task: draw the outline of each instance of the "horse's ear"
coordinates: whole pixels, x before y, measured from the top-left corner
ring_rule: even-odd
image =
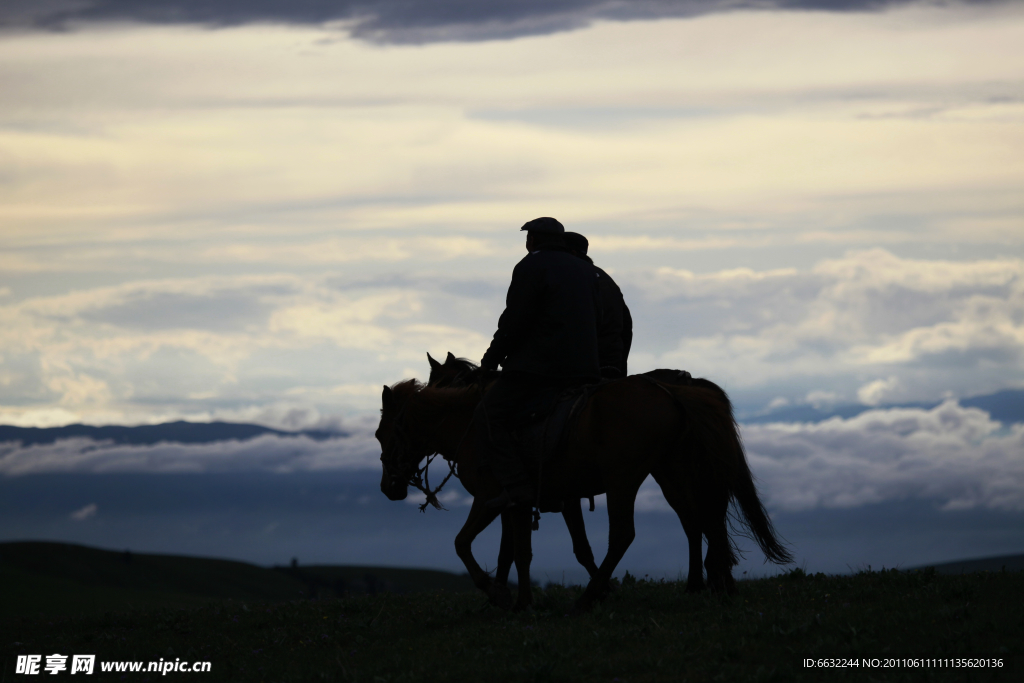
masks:
[[[392,391],[390,387],[384,384],[382,395],[382,406],[385,410],[394,407],[394,396]]]
[[[441,367],[441,363],[432,358],[428,351],[427,355],[428,361],[432,370],[436,369]]]
[[[446,358],[445,364],[451,364],[457,362],[457,358],[449,351]]]

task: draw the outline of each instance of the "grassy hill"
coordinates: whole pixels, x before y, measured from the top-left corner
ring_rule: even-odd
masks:
[[[398,593],[428,590],[473,590],[467,577],[439,571],[359,566],[314,566],[265,568],[237,561],[179,556],[108,551],[72,544],[44,542],[0,542],[0,618],[27,615],[61,615],[130,610],[142,608],[199,606],[214,600],[283,601],[309,597],[336,597],[345,593],[389,591]]]
[[[125,661],[211,662],[211,671],[193,676],[176,672],[171,677],[208,681],[365,681],[369,683],[486,681],[490,683],[616,681],[620,683],[728,681],[732,682],[867,681],[1019,681],[1024,673],[1024,572],[983,572],[952,576],[929,570],[866,572],[844,576],[806,575],[797,569],[786,576],[740,582],[738,596],[688,595],[683,583],[624,580],[620,588],[589,614],[570,617],[568,613],[580,590],[555,585],[534,589],[535,609],[513,615],[487,606],[481,594],[440,592],[349,594],[340,599],[250,603],[228,600],[190,609],[136,609],[126,612],[64,617],[0,619],[0,679],[17,680],[12,667],[19,654],[90,653],[97,656],[97,672],[90,680],[163,680],[158,674],[102,673],[102,662]],[[909,657],[928,658],[930,666],[881,668]],[[804,662],[825,660],[857,663],[853,668],[816,668]],[[955,663],[960,656],[987,666],[967,669]]]

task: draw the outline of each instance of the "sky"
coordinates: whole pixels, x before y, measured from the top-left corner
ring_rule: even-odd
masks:
[[[382,385],[428,374],[425,353],[480,358],[496,325],[512,269],[525,253],[520,225],[545,214],[590,237],[592,258],[620,284],[635,319],[630,369],[679,368],[716,381],[729,392],[742,419],[793,406],[863,405],[867,413],[815,423],[758,422],[742,428],[748,455],[772,511],[805,515],[916,502],[938,512],[1024,513],[1024,426],[999,422],[956,399],[1024,388],[1024,5],[1018,2],[644,1],[367,2],[135,0],[8,0],[0,10],[0,424],[43,427],[71,424],[148,424],[180,419],[246,421],[284,429],[343,429],[352,436],[344,445],[279,440],[207,447],[100,448],[76,442],[30,448],[0,447],[0,471],[6,477],[99,473],[370,471],[379,454],[371,440]],[[95,523],[109,507],[90,499],[62,516],[99,506],[76,522]],[[650,513],[665,509],[657,490],[644,491]]]

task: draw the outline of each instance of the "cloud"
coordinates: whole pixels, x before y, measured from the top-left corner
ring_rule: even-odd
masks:
[[[777,399],[783,386],[788,400],[878,403],[934,399],[948,391],[960,397],[1024,385],[1024,374],[1018,370],[1024,357],[1024,261],[1011,258],[957,262],[902,258],[882,249],[852,251],[840,258],[824,259],[808,270],[786,269],[760,271],[738,269],[699,274],[687,270],[664,268],[648,273],[624,274],[619,279],[643,336],[636,334],[634,348],[659,367],[681,367],[747,390],[777,386],[763,401]]]
[[[176,329],[236,330],[264,322],[268,312],[267,308],[252,291],[240,291],[236,290],[199,295],[169,292],[140,293],[127,296],[123,302],[82,312],[82,318],[87,321],[110,324],[121,327],[153,330]]]
[[[733,238],[708,238],[688,240],[671,237],[655,237],[648,235],[627,236],[623,235],[614,235],[610,236],[597,236],[590,240],[590,248],[597,251],[615,252],[628,251],[653,251],[668,250],[689,251],[707,249],[719,249],[737,246],[738,241]]]
[[[90,503],[78,510],[73,512],[69,516],[71,520],[78,521],[83,521],[91,517],[95,516],[98,510],[98,505],[94,503]]]
[[[857,392],[857,397],[862,404],[866,405],[875,406],[881,404],[887,395],[897,388],[899,382],[896,377],[889,377],[889,378],[875,380],[864,385]]]
[[[284,474],[295,472],[368,469],[379,467],[380,448],[371,431],[359,431],[350,436],[319,441],[303,436],[293,437],[263,436],[245,441],[224,441],[201,444],[164,443],[142,446],[127,446],[81,438],[66,439],[54,443],[22,447],[14,443],[0,444],[0,476],[63,473],[89,474],[110,473],[203,473],[256,471]],[[82,520],[91,513],[80,511]]]
[[[333,274],[309,278],[286,275],[193,278],[132,282],[53,296],[35,297],[0,305],[0,350],[0,377],[5,389],[5,405],[0,406],[0,417],[9,424],[41,426],[80,421],[96,424],[215,419],[245,419],[287,428],[317,428],[357,406],[363,411],[376,405],[381,384],[398,380],[408,367],[424,366],[418,375],[426,374],[425,352],[480,357],[488,338],[469,325],[489,325],[496,314],[481,315],[480,287],[454,280],[421,280],[359,284]],[[486,301],[502,296],[498,287],[488,292]]]
[[[368,236],[364,237],[335,238],[299,244],[259,245],[235,244],[207,248],[202,254],[201,258],[220,263],[231,262],[254,263],[265,262],[280,265],[302,264],[307,266],[325,264],[345,264],[357,261],[401,262],[419,258],[428,258],[432,260],[445,260],[459,258],[477,258],[491,254],[493,249],[484,240],[462,236],[441,237],[379,238]]]
[[[870,410],[850,419],[833,418],[817,424],[782,424],[746,425],[742,432],[750,464],[771,507],[792,512],[820,508],[847,508],[889,501],[926,500],[936,502],[946,509],[986,508],[1013,511],[1024,511],[1024,424],[1004,428],[979,409],[962,407],[952,399],[931,410],[913,409]]]
[[[523,249],[516,228],[528,217],[553,214],[591,239],[593,255],[621,284],[636,319],[632,368],[679,367],[722,382],[749,413],[773,401],[924,401],[1022,386],[1021,261],[997,256],[1019,252],[1022,107],[1017,100],[1024,14],[916,6],[882,13],[730,12],[683,21],[599,22],[587,30],[522,40],[379,48],[312,26],[256,25],[214,32],[193,26],[103,26],[94,30],[12,35],[0,42],[0,154],[5,160],[0,191],[0,266],[9,294],[0,299],[0,416],[20,424],[61,419],[114,422],[239,414],[285,404],[325,416],[375,411],[377,386],[423,370],[424,352],[479,358],[493,332],[511,270]],[[863,387],[895,377],[885,394]]]
[[[964,408],[952,399],[931,410],[898,408],[871,410],[849,419],[833,418],[820,423],[774,423],[742,426],[743,443],[763,501],[774,512],[805,512],[815,510],[837,510],[892,503],[923,502],[948,510],[986,509],[1017,512],[1024,510],[1024,423],[1005,428],[977,408]],[[654,479],[647,479],[637,497],[638,512],[671,512]]]
[[[289,274],[218,276],[141,281],[0,302],[0,379],[6,392],[0,416],[8,424],[47,426],[79,421],[95,424],[218,419],[250,421],[291,429],[377,411],[381,384],[426,374],[425,353],[480,358],[502,308],[509,270],[467,274],[427,272],[368,278],[333,272],[307,276]],[[803,268],[766,269],[734,268],[705,273],[667,267],[614,272],[636,321],[631,365],[637,372],[660,367],[680,367],[725,385],[746,414],[783,399],[792,405],[932,401],[946,395],[966,397],[1024,385],[1024,261],[1006,258],[959,262],[902,258],[882,249],[856,251]]]
[[[245,3],[202,0],[7,0],[0,12],[0,27],[63,29],[84,22],[130,21],[163,24],[199,24],[216,27],[255,23],[320,24],[339,21],[355,36],[379,42],[418,43],[441,41],[503,39],[558,32],[586,27],[596,21],[621,21],[687,17],[744,9],[767,10],[802,10],[842,12],[873,11],[909,4],[910,0],[682,0],[546,0],[500,0],[475,4],[453,0],[418,0],[412,3],[399,0],[251,0]],[[961,4],[974,5],[996,4],[994,0],[963,0]]]
[[[907,501],[924,501],[948,510],[981,509],[1024,511],[1024,423],[1005,427],[977,408],[964,408],[952,399],[931,410],[900,408],[871,410],[849,419],[833,418],[817,424],[806,423],[746,425],[741,428],[748,458],[764,500],[772,510],[793,512],[820,509],[840,509]],[[318,441],[305,437],[263,436],[248,440],[195,444],[164,443],[142,446],[129,446],[78,438],[25,447],[12,443],[0,444],[0,475],[10,477],[45,474],[266,472],[279,474],[336,471],[375,471],[379,466],[379,445],[372,435],[373,421],[367,419],[347,436]],[[638,512],[670,512],[655,482],[647,480],[637,496]],[[442,501],[449,507],[467,505],[469,500],[454,486]],[[435,483],[447,472],[443,462],[438,461]]]
[[[658,257],[659,265],[686,263],[686,252],[817,245],[819,254],[858,244],[901,245],[929,240],[1012,244],[1019,229],[1021,119],[1019,53],[1024,26],[1019,11],[972,13],[938,6],[915,6],[885,13],[735,12],[662,22],[599,22],[587,30],[524,40],[378,48],[315,26],[253,25],[211,32],[195,26],[110,25],[84,31],[17,34],[0,42],[0,151],[5,159],[0,186],[0,218],[7,228],[0,269],[39,282],[31,273],[64,272],[78,280],[95,271],[131,277],[226,268],[397,268],[457,259],[492,260],[502,252],[497,231],[536,215],[555,213],[625,260]]]

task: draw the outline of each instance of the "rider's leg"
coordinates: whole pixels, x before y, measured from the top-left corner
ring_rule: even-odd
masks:
[[[492,501],[495,507],[500,508],[512,503],[529,504],[533,502],[533,493],[525,467],[512,439],[511,431],[517,420],[521,419],[536,394],[538,381],[520,373],[504,373],[483,397],[480,407],[478,436],[481,456],[481,469],[488,468],[504,489],[502,495]]]

